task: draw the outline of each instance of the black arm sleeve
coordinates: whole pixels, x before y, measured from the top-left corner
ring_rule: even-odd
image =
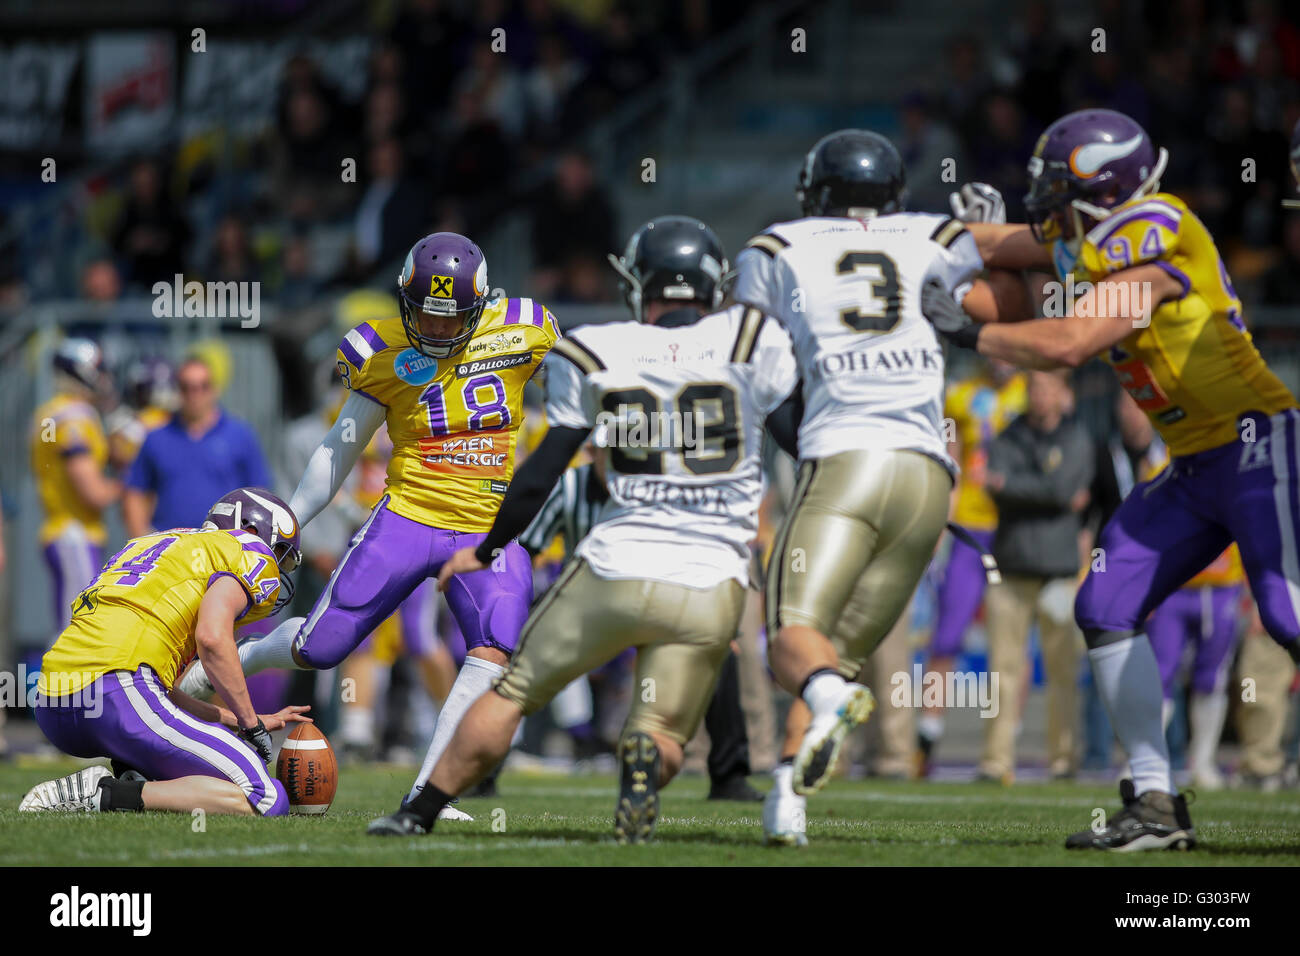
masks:
[[[537,448],[526,460],[515,475],[498,511],[492,527],[475,553],[480,563],[489,564],[494,554],[525,530],[540,510],[570,461],[591,432],[589,428],[551,427]]]
[[[799,457],[797,444],[798,432],[804,413],[804,404],[802,392],[802,382],[799,382],[785,401],[770,413],[765,420],[766,428],[779,447],[797,461]]]

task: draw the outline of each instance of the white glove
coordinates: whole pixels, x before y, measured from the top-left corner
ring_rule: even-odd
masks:
[[[988,184],[975,182],[963,185],[959,192],[951,193],[949,197],[950,205],[956,218],[965,223],[973,222],[1003,224],[1007,221],[1005,203],[999,190]]]

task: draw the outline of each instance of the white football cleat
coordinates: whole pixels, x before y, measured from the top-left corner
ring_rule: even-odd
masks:
[[[792,786],[793,768],[787,764],[776,766],[773,772],[773,785],[765,797],[762,816],[765,844],[773,846],[806,846],[806,798],[794,792]]]
[[[460,810],[453,806],[449,805],[442,808],[439,813],[437,819],[444,820],[467,822],[471,822],[475,819],[466,812]]]
[[[99,812],[101,795],[99,783],[102,779],[112,776],[111,770],[102,766],[92,766],[64,777],[38,784],[27,793],[20,804],[19,810],[23,812]]]
[[[820,713],[815,713],[794,760],[793,769],[793,789],[796,794],[810,795],[821,789],[834,772],[843,743],[850,731],[869,720],[875,706],[874,696],[866,686],[846,681],[834,700]]]

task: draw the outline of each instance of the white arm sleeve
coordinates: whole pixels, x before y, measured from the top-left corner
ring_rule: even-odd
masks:
[[[333,426],[310,457],[299,483],[290,500],[290,506],[301,525],[308,525],[336,495],[346,477],[355,465],[364,449],[386,416],[386,407],[356,392],[350,392]]]

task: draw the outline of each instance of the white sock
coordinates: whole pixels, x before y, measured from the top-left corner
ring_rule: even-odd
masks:
[[[451,740],[462,717],[479,697],[490,689],[493,683],[504,671],[503,667],[494,663],[474,657],[467,657],[439,714],[435,727],[433,737],[418,775],[409,793],[409,798],[413,799],[419,794]]]
[[[793,766],[789,763],[778,763],[773,769],[772,773],[773,779],[773,793],[779,793],[783,796],[794,796],[793,783]]]
[[[923,712],[916,722],[920,735],[931,741],[938,741],[942,737],[944,730],[944,717],[938,714]]]
[[[375,715],[371,707],[354,703],[344,706],[341,711],[339,735],[343,744],[367,748],[374,745]]]
[[[801,695],[814,715],[834,709],[838,704],[844,688],[847,683],[838,673],[820,673],[807,683]]]
[[[1212,774],[1218,770],[1215,759],[1228,707],[1227,695],[1223,693],[1212,693],[1208,694],[1194,693],[1191,698],[1189,713],[1190,730],[1189,755],[1189,766],[1195,772],[1205,772]]]
[[[243,673],[248,676],[270,669],[301,669],[292,656],[293,641],[305,617],[293,617],[285,620],[263,637],[246,639],[237,647]],[[181,680],[179,688],[182,692],[201,700],[210,699],[214,694],[202,664],[197,662]]]
[[[1163,697],[1157,662],[1147,637],[1142,633],[1133,637],[1088,651],[1098,692],[1106,708],[1116,735],[1128,755],[1135,788],[1138,795],[1151,790],[1174,793],[1170,763],[1162,723]]]

